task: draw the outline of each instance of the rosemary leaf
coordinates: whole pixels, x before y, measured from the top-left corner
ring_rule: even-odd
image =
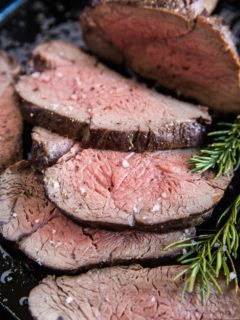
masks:
[[[193,156],[190,162],[194,167],[191,172],[196,172],[201,173],[207,170],[212,169],[216,169],[218,173],[217,172],[218,177],[221,174],[228,174],[232,169],[236,170],[240,164],[240,116],[238,116],[233,124],[225,123],[218,124],[226,128],[226,130],[221,130],[210,133],[209,136],[213,138],[213,143],[209,145],[206,149],[201,150],[200,154]]]
[[[210,234],[201,235],[195,238],[194,240],[190,238],[175,243],[168,246],[168,248],[184,248],[188,251],[177,260],[186,267],[174,278],[176,280],[185,275],[185,279],[183,287],[182,298],[186,292],[194,292],[197,283],[199,287],[199,292],[202,303],[205,303],[211,293],[211,284],[216,288],[219,293],[222,293],[221,283],[218,278],[221,272],[225,278],[227,285],[233,280],[237,292],[238,288],[238,278],[233,276],[236,275],[235,261],[237,257],[237,253],[239,246],[239,241],[240,227],[238,223],[240,214],[240,193],[239,195],[232,204],[222,214],[216,226],[216,231]],[[225,218],[223,223],[223,217]]]
[[[240,193],[232,204],[223,211],[218,220],[214,231],[210,234],[199,235],[194,239],[191,238],[178,241],[167,246],[165,250],[176,248],[187,250],[177,261],[184,266],[180,273],[175,276],[175,281],[184,275],[184,282],[182,292],[182,298],[188,292],[193,292],[198,285],[200,298],[202,303],[205,304],[211,293],[212,288],[215,287],[218,292],[222,294],[221,281],[219,281],[220,274],[224,275],[227,286],[233,281],[237,292],[238,288],[238,279],[236,275],[235,263],[239,249],[240,227]],[[225,175],[232,171],[240,167],[240,114],[236,119],[234,123],[221,123],[224,129],[210,133],[209,136],[213,138],[213,142],[205,149],[201,150],[200,154],[192,157],[190,162],[193,166],[192,172],[202,173],[209,169],[213,169],[217,170],[217,176],[223,174]]]

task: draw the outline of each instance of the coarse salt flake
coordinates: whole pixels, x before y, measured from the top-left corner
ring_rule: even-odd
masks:
[[[123,168],[127,168],[130,167],[130,166],[127,160],[123,160],[122,163]]]
[[[52,184],[53,188],[55,189],[59,188],[59,182],[57,181],[53,181]]]
[[[17,213],[14,212],[12,215],[15,219],[17,217]]]
[[[42,266],[42,261],[39,259],[38,259],[35,261],[39,264],[38,265]]]
[[[67,296],[66,302],[67,304],[71,304],[73,301],[73,299],[70,295],[68,298]]]
[[[63,77],[63,74],[61,72],[57,72],[56,74],[58,78],[59,76],[59,78]]]
[[[139,213],[140,212],[140,208],[139,208],[135,206],[134,205],[133,212],[135,213]]]
[[[40,74],[39,72],[34,72],[31,74],[32,78],[39,78]]]
[[[134,226],[135,222],[135,221],[134,217],[130,216],[129,215],[128,220],[130,226]]]
[[[84,195],[86,192],[85,188],[82,188],[81,186],[80,191],[81,195]]]
[[[236,277],[236,273],[232,272],[229,274],[229,276],[230,280],[234,280],[237,276]]]
[[[151,211],[152,212],[156,212],[160,211],[160,204],[158,203],[156,203],[153,207]]]
[[[166,192],[164,192],[161,194],[162,198],[166,199],[168,196]]]
[[[56,234],[57,230],[56,232],[56,229],[53,229],[52,232],[52,234]]]
[[[82,83],[81,80],[77,77],[75,77],[76,82],[79,87]]]
[[[48,75],[43,74],[41,77],[41,80],[45,82],[49,82],[50,80],[50,76]]]
[[[36,219],[35,222],[36,224],[39,223],[40,219]]]

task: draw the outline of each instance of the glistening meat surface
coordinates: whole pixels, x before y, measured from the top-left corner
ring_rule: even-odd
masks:
[[[234,112],[239,113],[240,107],[240,84],[239,80],[240,62],[230,30],[223,24],[220,18],[201,15],[188,14],[182,10],[167,4],[169,1],[143,1],[139,0],[129,1],[101,0],[103,1],[94,1],[93,5],[87,8],[81,19],[86,42],[92,51],[102,57],[113,62],[125,64],[144,77],[155,80],[162,86],[170,89],[188,98],[192,98],[203,104],[213,108],[219,112]],[[193,5],[199,1],[193,1]]]
[[[130,151],[140,151],[192,146],[196,146],[201,143],[206,131],[206,126],[212,121],[206,109],[173,99],[146,88],[134,81],[125,78],[107,68],[88,55],[72,45],[61,41],[55,41],[39,45],[34,51],[33,55],[36,69],[40,71],[21,78],[17,85],[17,92],[23,100],[22,108],[25,118],[32,123],[78,140],[86,147]]]
[[[72,217],[88,225],[96,225],[114,228],[138,228],[146,230],[153,230],[164,231],[170,229],[177,229],[198,224],[208,217],[212,210],[223,195],[232,176],[215,178],[214,172],[202,174],[191,174],[188,161],[197,150],[185,150],[163,151],[142,154],[95,150],[91,149],[82,149],[78,144],[78,151],[76,144],[74,152],[70,152],[58,160],[58,163],[49,168],[45,172],[45,189],[50,200]]]
[[[218,320],[227,319],[231,320],[239,318],[239,295],[233,290],[226,287],[225,281],[220,280],[223,287],[224,295],[217,294],[216,290],[212,287],[212,293],[206,305],[202,305],[199,294],[197,290],[192,294],[187,294],[185,299],[181,299],[180,291],[185,279],[180,278],[175,283],[172,279],[182,268],[178,266],[164,267],[149,269],[138,266],[131,266],[129,267],[117,267],[98,270],[94,270],[82,275],[74,277],[69,277],[65,276],[57,278],[52,276],[47,277],[35,288],[31,291],[29,299],[29,305],[31,312],[35,319],[40,320],[77,320],[81,319],[88,320],[96,319],[100,320],[125,319],[143,320],[147,319],[158,320]]]
[[[141,262],[154,261],[162,264],[166,259],[170,259],[179,254],[179,250],[163,251],[164,247],[171,242],[190,236],[194,236],[194,229],[167,234],[163,235],[154,233],[122,231],[124,232],[115,232],[81,227],[66,217],[52,204],[46,199],[43,188],[42,175],[34,171],[28,162],[23,161],[10,167],[4,172],[0,178],[0,204],[2,209],[0,215],[0,232],[5,239],[16,242],[21,250],[28,256],[40,264],[53,269],[68,272],[72,272],[81,269],[88,269],[93,266],[102,265],[110,265],[120,263],[129,264],[134,261]]]

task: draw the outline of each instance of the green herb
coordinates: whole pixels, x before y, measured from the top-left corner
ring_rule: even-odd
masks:
[[[191,171],[201,173],[209,169],[215,169],[218,171],[217,175],[226,174],[232,169],[237,169],[240,164],[240,116],[238,116],[234,123],[219,123],[225,130],[221,130],[210,133],[209,136],[213,138],[213,143],[209,145],[206,149],[201,150],[201,153],[192,157],[190,163],[194,165],[194,169]]]
[[[199,282],[200,294],[202,303],[204,303],[209,296],[211,291],[211,287],[210,282],[214,285],[219,293],[222,293],[221,285],[218,281],[219,274],[222,271],[225,277],[227,285],[233,280],[237,291],[238,287],[238,281],[236,276],[235,261],[237,257],[237,251],[239,246],[240,204],[240,194],[232,205],[225,210],[220,217],[217,223],[217,227],[219,227],[223,219],[227,217],[226,222],[215,233],[202,235],[193,240],[191,239],[182,240],[171,244],[165,248],[166,250],[174,248],[178,248],[187,249],[186,253],[181,256],[178,260],[180,263],[186,265],[186,268],[174,278],[176,279],[185,274],[186,278],[184,287],[183,288],[183,297],[186,291],[190,293],[194,291],[196,280]]]
[[[177,260],[186,267],[174,278],[177,279],[185,274],[185,280],[182,293],[183,297],[186,291],[190,293],[194,291],[197,282],[202,303],[204,304],[210,295],[212,285],[216,288],[219,293],[222,293],[221,282],[218,280],[220,273],[224,275],[227,285],[233,280],[236,290],[238,290],[238,281],[235,266],[239,246],[240,230],[240,193],[230,206],[221,214],[216,226],[216,230],[210,234],[201,235],[194,239],[186,239],[168,245],[165,249],[180,248],[186,252]],[[223,174],[227,174],[232,170],[236,170],[240,164],[240,116],[238,116],[233,124],[219,124],[227,129],[208,134],[215,139],[207,148],[201,151],[200,155],[193,156],[189,162],[195,166],[192,172],[202,173],[209,169],[217,169],[217,176]]]

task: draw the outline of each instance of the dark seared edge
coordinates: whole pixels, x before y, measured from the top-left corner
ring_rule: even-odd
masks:
[[[74,143],[72,140],[72,144],[69,144],[69,148],[62,153],[61,151],[57,150],[54,154],[47,150],[45,149],[47,148],[43,143],[39,141],[39,142],[33,139],[32,141],[31,156],[31,161],[38,170],[42,171],[46,168],[55,164],[59,158],[69,151]]]
[[[116,64],[122,64],[131,68],[142,77],[156,81],[163,87],[188,99],[192,99],[212,108],[219,112],[230,113],[239,113],[240,107],[240,97],[239,72],[240,66],[234,40],[230,31],[221,18],[217,16],[208,16],[199,14],[195,15],[184,14],[184,10],[174,10],[171,1],[169,6],[161,5],[164,1],[160,1],[160,7],[157,5],[159,1],[155,0],[144,1],[138,0],[129,1],[109,0],[96,0],[91,7],[86,8],[80,18],[85,40],[90,50],[104,60],[112,62]],[[114,39],[118,39],[118,34],[111,38],[101,25],[101,21],[104,20],[104,16],[100,17],[101,12],[98,8],[108,8],[114,10],[114,6],[123,6],[126,14],[128,8],[134,8],[136,17],[139,9],[155,15],[159,14],[159,21],[161,21],[161,16],[165,16],[172,20],[172,25],[176,26],[176,31],[181,24],[186,25],[184,33],[176,38],[182,38],[183,43],[187,40],[190,44],[194,36],[197,43],[188,49],[185,46],[186,54],[179,66],[177,58],[176,66],[181,68],[176,76],[171,68],[170,63],[159,62],[155,64],[143,59],[144,55],[140,53],[131,54],[131,50],[128,49],[130,44],[134,47],[135,43],[134,38],[128,44],[126,36],[125,46],[116,44]],[[193,58],[199,49],[204,53],[204,50],[215,43],[216,45],[213,52],[205,54],[205,62],[209,61],[209,55],[216,57],[216,61],[206,65],[204,70],[205,74],[202,78],[207,80],[206,86],[199,76],[197,79],[197,73],[193,71],[196,76],[195,81],[190,81],[195,78],[187,73],[193,68],[201,73],[201,60],[197,54],[192,63],[188,63],[188,55],[192,53]],[[169,35],[164,36],[164,31],[162,35],[164,39],[163,46],[169,47],[174,38]],[[198,39],[200,31],[205,34],[202,38],[209,42],[204,45],[206,47],[201,49],[202,43]],[[220,75],[216,72],[215,65],[219,65],[218,69],[222,69],[226,71]],[[214,7],[216,1],[211,2],[206,0],[207,7]],[[151,27],[147,26],[145,35],[143,29],[143,40],[148,31],[151,33]],[[177,57],[178,51],[173,45],[172,50]],[[219,85],[212,88],[211,81]],[[179,52],[183,52],[181,44],[180,43]],[[154,38],[154,32],[149,41]],[[123,31],[122,35],[124,40],[125,35]],[[164,29],[164,24],[159,32]],[[137,45],[141,44],[140,40]]]
[[[163,233],[182,230],[200,225],[206,221],[210,218],[214,208],[210,210],[198,213],[199,214],[191,215],[187,218],[179,219],[171,219],[170,221],[166,221],[162,223],[146,224],[139,223],[135,218],[133,226],[131,226],[128,224],[124,224],[110,223],[106,221],[93,221],[85,220],[81,219],[69,211],[63,210],[61,207],[61,211],[63,212],[73,220],[78,223],[82,226],[94,228],[102,228],[108,230],[117,230],[115,231],[124,230],[139,230],[148,232]],[[53,198],[50,199],[46,185],[44,183],[45,192],[48,199],[58,208],[57,203]]]
[[[32,144],[31,153],[31,161],[37,169],[41,171],[45,168],[54,164],[55,164],[58,159],[59,158],[53,158],[47,157],[46,152],[42,143],[37,143],[37,142],[33,140]]]
[[[92,129],[90,124],[80,122],[74,119],[65,117],[59,114],[40,107],[35,105],[28,104],[26,101],[22,101],[21,107],[23,115],[26,121],[30,122],[31,124],[39,126],[67,137],[80,141],[83,147],[87,148],[89,147],[101,149],[106,149],[120,151],[133,151],[138,152],[159,150],[189,147],[195,147],[201,145],[204,140],[209,122],[205,120],[200,119],[183,123],[176,123],[171,126],[168,125],[160,130],[159,129],[157,134],[151,131],[147,132],[141,131],[131,131],[127,132],[119,131],[114,131],[105,129]],[[170,135],[172,139],[168,139]]]
[[[121,254],[117,255],[113,255],[115,249],[118,244],[117,240],[113,247],[109,244],[109,252],[103,260],[101,254],[105,249],[104,242],[106,237],[116,236],[117,239],[123,239],[130,236],[129,246],[135,246],[135,242],[138,236],[137,232],[129,234],[117,232],[115,236],[114,232],[105,234],[105,231],[86,229],[73,224],[69,219],[63,216],[46,200],[42,182],[42,175],[36,172],[28,161],[22,161],[12,166],[5,172],[1,182],[2,189],[1,200],[5,206],[8,214],[7,219],[1,216],[2,225],[0,232],[5,239],[13,246],[18,248],[27,256],[44,267],[66,273],[73,273],[79,271],[84,271],[93,267],[122,264],[128,265],[135,262],[145,265],[153,264],[160,265],[168,263],[174,258],[179,255],[180,251],[175,249],[168,252],[163,251],[164,246],[170,242],[180,238],[195,235],[195,229],[185,230],[167,236],[153,235],[146,235],[150,242],[144,240],[142,243],[144,247],[139,247],[136,252],[132,251],[132,255]],[[51,240],[55,241],[60,238],[58,234],[55,240],[53,235],[56,231],[49,235],[48,231],[58,226],[60,228],[59,233],[62,239],[70,239],[63,236],[66,231],[74,245],[69,247],[70,252],[60,246],[55,249],[50,249],[44,248],[45,244],[51,244]],[[90,240],[92,246],[87,242],[83,241],[80,247],[83,251],[89,249],[89,256],[85,256],[83,261],[77,250],[79,242],[83,238],[71,238],[69,232],[77,236],[79,232],[86,239]],[[15,206],[21,196],[24,196],[24,200],[20,206],[16,207]],[[47,209],[48,215],[41,216],[42,210]],[[160,245],[158,253],[155,253],[157,248],[155,241]],[[153,248],[154,253],[149,256],[146,254]],[[50,257],[55,251],[57,260]],[[124,247],[124,241],[122,250],[128,250],[128,246]],[[27,199],[37,201],[30,204]],[[94,249],[97,244],[99,240],[99,248]],[[145,240],[145,235],[141,233],[142,239]],[[39,217],[38,223],[34,218]],[[43,229],[50,225],[49,229]],[[91,260],[93,253],[95,258]],[[25,226],[29,223],[29,228]],[[30,210],[31,214],[27,214]],[[62,261],[63,258],[67,259]]]
[[[210,14],[215,7],[218,0],[192,0],[188,1],[184,0],[122,0],[123,5],[130,5],[140,7],[149,7],[157,9],[161,9],[168,10],[173,12],[180,13],[191,19],[195,17],[200,14]],[[92,0],[90,5],[94,6],[100,4],[110,3],[118,2],[115,0]]]

